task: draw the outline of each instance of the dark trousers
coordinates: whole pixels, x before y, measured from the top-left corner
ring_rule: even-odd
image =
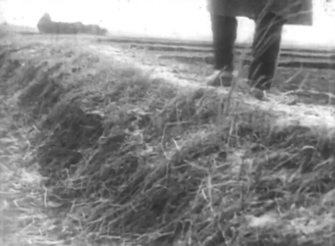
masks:
[[[211,15],[212,30],[213,36],[214,60],[215,58],[214,65],[214,69],[219,70],[224,69],[231,72],[234,68],[234,47],[237,35],[237,25],[238,27],[237,19],[233,17],[226,17],[215,15]]]
[[[275,72],[281,44],[282,29],[285,22],[281,17],[273,13],[267,13],[256,22],[256,28],[252,48],[252,61],[250,65],[248,78],[250,83],[250,86],[265,90],[270,88]],[[213,15],[211,15],[215,64],[214,69],[222,70],[223,69],[230,71],[234,69],[234,46],[237,34],[237,19],[234,17],[228,17]]]

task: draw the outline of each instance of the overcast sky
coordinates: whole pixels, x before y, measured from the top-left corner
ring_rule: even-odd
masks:
[[[211,39],[211,33],[208,13],[205,8],[206,4],[206,0],[8,0],[6,1],[0,0],[0,7],[3,17],[10,23],[32,27],[35,27],[40,17],[46,12],[50,14],[53,20],[70,22],[79,21],[86,23],[98,24],[103,26],[115,33],[128,33],[164,37],[207,39]],[[335,30],[334,32],[335,18],[334,11],[328,11],[327,13],[321,4],[327,0],[315,0],[314,27],[309,27],[285,26],[284,42],[308,42],[316,44],[325,45],[335,44]],[[238,40],[243,41],[250,40],[252,37],[254,26],[253,22],[244,18],[239,18],[239,27]]]

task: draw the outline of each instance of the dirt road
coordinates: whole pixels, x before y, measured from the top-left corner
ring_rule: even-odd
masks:
[[[275,86],[282,92],[288,92],[296,95],[298,103],[325,105],[329,104],[334,105],[335,85],[335,52],[330,50],[316,50],[284,48],[281,53],[277,73],[275,79]],[[110,38],[98,39],[102,43],[121,48],[138,59],[142,59],[147,64],[153,61],[161,66],[173,68],[171,70],[177,77],[201,83],[210,70],[210,66],[213,62],[212,50],[209,43],[199,42],[184,42],[148,39],[120,38]],[[246,45],[239,45],[236,49],[236,63],[239,63],[241,55],[245,57],[243,64],[242,76],[246,77],[248,69],[248,65],[251,59],[250,50]]]

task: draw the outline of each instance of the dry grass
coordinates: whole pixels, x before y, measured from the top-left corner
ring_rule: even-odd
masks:
[[[228,115],[222,113],[225,101],[215,91],[203,89],[180,89],[128,64],[84,50],[85,46],[71,45],[67,41],[50,44],[36,41],[32,43],[14,43],[10,46],[2,47],[0,52],[1,102],[1,200],[2,245],[90,245],[105,244],[198,245],[223,245],[223,235],[227,245],[332,245],[334,219],[335,141],[331,129],[317,130],[297,125],[274,126],[275,114],[258,110],[231,110]]]

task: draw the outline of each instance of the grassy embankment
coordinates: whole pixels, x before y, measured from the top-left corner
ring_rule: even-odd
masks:
[[[317,129],[295,125],[275,126],[276,113],[249,108],[230,108],[228,115],[223,113],[224,95],[218,95],[215,90],[181,88],[158,79],[132,65],[117,61],[112,57],[98,55],[83,46],[59,39],[58,42],[26,41],[14,39],[0,49],[1,140],[0,157],[1,205],[0,209],[2,245],[89,245],[93,242],[118,241],[128,244],[151,241],[153,246],[173,241],[176,245],[197,245],[211,237],[220,243],[225,235],[227,243],[233,241],[235,245],[333,245],[335,163],[334,159],[335,139],[330,129]]]

